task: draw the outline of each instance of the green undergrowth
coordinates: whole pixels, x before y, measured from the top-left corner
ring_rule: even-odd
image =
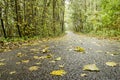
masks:
[[[35,36],[33,37],[29,37],[25,36],[27,37],[21,37],[20,39],[20,37],[6,38],[0,37],[0,42],[22,42],[36,40],[41,40],[42,41],[44,39],[48,39],[46,40],[51,39],[61,37],[65,35],[65,33],[63,33],[61,34],[56,36],[46,37]]]

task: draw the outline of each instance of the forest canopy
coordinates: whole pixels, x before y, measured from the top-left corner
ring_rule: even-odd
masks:
[[[14,36],[23,37],[25,36],[30,37],[39,35],[41,37],[55,36],[59,35],[64,32],[64,20],[65,4],[65,0],[0,0],[0,37],[16,37]]]
[[[4,38],[11,37],[27,37],[40,36],[42,39],[42,37],[57,36],[65,32],[65,26],[67,27],[71,27],[74,31],[78,32],[94,34],[105,36],[115,37],[119,37],[120,33],[120,0],[1,0],[0,3],[0,37],[6,37]]]
[[[120,34],[120,0],[70,0],[70,4],[69,6],[71,10],[71,18],[73,25],[72,25],[74,30],[78,32],[88,33],[99,34],[97,35],[112,36],[119,36]]]

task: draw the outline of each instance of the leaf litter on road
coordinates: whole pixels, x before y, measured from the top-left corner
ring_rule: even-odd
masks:
[[[112,61],[110,62],[106,62],[106,66],[107,65],[111,67],[113,67],[117,66],[118,63]]]
[[[21,62],[16,62],[17,65],[21,64]]]
[[[12,74],[11,75],[16,73],[16,71],[12,71],[8,74]]]
[[[59,61],[63,58],[59,57],[55,59],[55,61]]]
[[[30,68],[29,66],[29,71],[35,71],[39,69],[39,66],[31,66]]]
[[[98,67],[97,68],[96,64],[88,64],[89,65],[85,65],[83,68],[83,70],[88,71],[100,71]]]
[[[58,66],[61,68],[64,68],[64,64]]]
[[[42,48],[42,53],[48,53],[50,51],[48,46],[46,47],[43,49]]]
[[[62,70],[55,70],[50,73],[50,74],[54,76],[62,76],[66,74],[66,71]]]
[[[29,60],[23,60],[20,62],[25,63],[29,63]]]
[[[77,46],[78,47],[75,47],[74,51],[79,52],[85,52],[85,49],[81,47]]]
[[[86,77],[88,75],[84,73],[83,73],[79,75],[82,77]]]
[[[41,62],[37,62],[34,64],[39,65],[41,64]]]
[[[1,62],[5,61],[5,59],[0,59]]]
[[[7,64],[4,63],[0,62],[0,66],[3,66]]]
[[[17,52],[17,57],[21,57],[26,56],[26,55],[20,52],[18,54]]]

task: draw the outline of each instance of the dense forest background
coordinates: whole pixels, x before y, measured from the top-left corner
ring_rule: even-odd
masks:
[[[65,0],[0,0],[0,37],[6,37],[4,38],[11,37],[30,37],[37,36],[39,35],[40,37],[57,36],[64,32],[64,20],[65,4]]]
[[[94,34],[105,36],[116,37],[120,37],[120,0],[1,0],[0,3],[0,37],[10,38],[13,37],[29,37],[38,36],[42,38],[42,37],[57,36],[65,32],[65,27],[70,28],[75,31],[78,32]]]
[[[88,33],[100,35],[104,36],[115,37],[119,37],[120,39],[120,0],[71,0],[69,6],[70,11],[67,12],[72,14],[69,14],[69,17],[71,17],[71,20],[68,21],[71,21],[73,23],[72,26],[73,30],[77,31],[78,32]],[[69,27],[71,25],[70,23]]]

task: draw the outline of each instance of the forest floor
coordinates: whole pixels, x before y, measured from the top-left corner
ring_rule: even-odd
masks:
[[[99,39],[94,37],[90,37],[82,35],[74,34],[73,32],[67,31],[65,36],[58,38],[52,39],[45,41],[38,41],[39,43],[35,45],[30,46],[26,46],[19,48],[14,49],[9,51],[3,52],[0,53],[0,80],[120,80],[120,42],[107,39]],[[83,70],[84,66],[90,64],[95,64],[99,71],[90,68],[95,68],[93,66],[88,68],[91,70]],[[84,52],[75,51],[75,47],[77,47],[78,46],[84,48]]]

